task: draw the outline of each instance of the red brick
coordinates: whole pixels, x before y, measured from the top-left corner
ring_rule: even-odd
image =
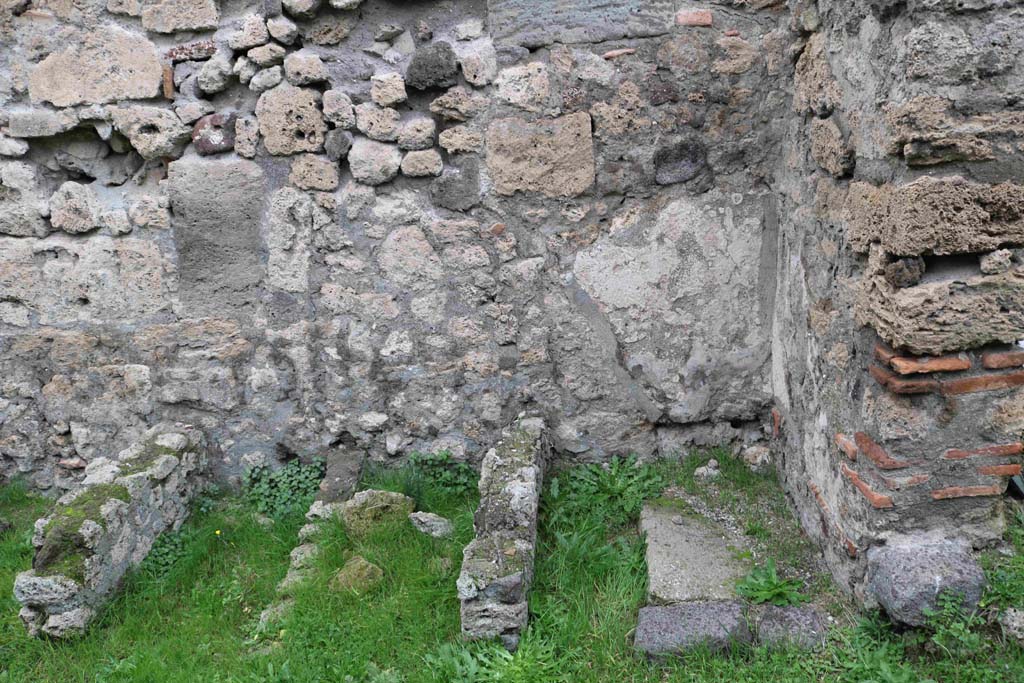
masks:
[[[173,67],[167,64],[163,64],[162,83],[162,92],[164,99],[173,100],[175,96],[174,82],[173,79]]]
[[[865,482],[860,477],[856,472],[851,469],[844,463],[841,467],[842,472],[853,485],[854,485],[875,509],[886,509],[894,507],[893,501],[891,497],[876,492]]]
[[[937,372],[947,372],[967,370],[971,368],[971,361],[964,354],[933,357],[911,357],[897,356],[890,359],[889,364],[895,371],[901,375]]]
[[[983,367],[989,369],[1000,369],[1024,366],[1024,351],[1004,351],[1002,352],[989,352],[983,353],[981,358]]]
[[[848,556],[852,559],[856,559],[858,552],[857,546],[848,538],[844,538],[844,543]]]
[[[837,433],[834,438],[836,444],[847,456],[852,461],[856,461],[857,457],[857,446],[853,439],[846,435],[841,433]]]
[[[778,409],[773,407],[771,410],[772,426],[772,430],[773,438],[779,438],[781,431],[781,427],[784,421],[781,413]]]
[[[608,60],[623,56],[631,55],[636,53],[636,48],[619,48],[621,49],[616,49],[605,52],[602,56],[603,59]]]
[[[880,361],[887,364],[896,355],[894,350],[882,341],[877,341],[874,347],[874,353],[876,358]]]
[[[972,497],[1002,495],[1004,488],[1002,484],[987,486],[951,487],[931,491],[932,498],[936,500],[940,500],[963,497]]]
[[[913,463],[907,461],[897,460],[888,455],[882,446],[873,441],[869,435],[863,432],[857,432],[854,436],[855,442],[860,452],[866,456],[879,468],[885,470],[889,470],[902,469],[908,467]]]
[[[954,460],[965,459],[971,457],[1005,456],[1016,455],[1024,453],[1024,443],[1020,442],[1015,442],[1008,444],[986,446],[968,450],[964,449],[950,449],[945,452],[944,459]]]
[[[993,373],[953,380],[944,380],[940,382],[941,393],[948,395],[983,392],[1015,387],[1024,384],[1024,370],[1015,372],[1000,374]]]
[[[701,26],[703,27],[712,26],[713,21],[712,12],[706,9],[680,9],[675,17],[676,24],[680,26]]]
[[[737,37],[741,34],[740,33],[737,29],[729,29],[724,32],[725,37],[726,36],[731,37]]]
[[[977,468],[977,473],[984,475],[1007,477],[1015,476],[1021,474],[1022,468],[1021,464],[1004,464],[998,465],[981,466]]]
[[[905,379],[878,365],[872,364],[869,368],[869,372],[876,381],[891,392],[898,394],[913,394],[930,393],[939,389],[939,383],[933,379]]]

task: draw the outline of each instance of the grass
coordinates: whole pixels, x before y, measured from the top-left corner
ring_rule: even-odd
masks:
[[[322,550],[309,581],[295,592],[295,609],[258,642],[252,641],[258,614],[274,598],[274,585],[284,575],[302,513],[281,516],[268,526],[248,503],[224,498],[193,516],[178,539],[162,546],[161,561],[132,575],[123,593],[84,638],[68,644],[29,639],[18,621],[17,607],[7,590],[0,594],[0,680],[31,683],[207,681],[214,683],[287,682],[418,683],[533,682],[832,681],[1024,681],[1024,650],[1000,641],[981,613],[970,620],[947,604],[930,629],[896,632],[879,619],[837,619],[827,647],[814,654],[746,648],[721,656],[699,651],[661,665],[646,662],[631,651],[632,630],[646,591],[642,540],[634,530],[637,502],[665,487],[686,505],[713,504],[750,535],[756,554],[777,559],[780,576],[801,579],[812,596],[835,597],[828,581],[818,576],[808,542],[799,533],[772,478],[753,475],[723,453],[711,453],[679,464],[637,469],[625,460],[607,469],[577,469],[553,475],[545,492],[530,623],[516,654],[510,656],[494,643],[462,644],[454,586],[464,545],[471,537],[475,494],[460,477],[438,477],[423,469],[371,470],[365,485],[413,494],[419,508],[448,516],[455,524],[454,539],[438,540],[423,536],[404,523],[382,528],[361,539],[351,538],[340,523],[327,523],[320,537]],[[0,489],[0,514],[15,523],[15,530],[0,538],[0,585],[10,586],[14,574],[30,565],[29,533],[33,521],[47,505],[16,486]],[[997,584],[985,598],[991,607],[1024,602],[1024,518],[1022,514],[1007,534],[1018,555],[986,558],[986,568]],[[336,569],[355,553],[384,568],[384,582],[364,594],[333,592],[326,587]],[[693,469],[713,454],[721,464],[723,476],[713,485],[693,481]]]

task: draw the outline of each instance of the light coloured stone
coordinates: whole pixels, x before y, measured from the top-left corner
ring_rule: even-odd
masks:
[[[433,100],[430,105],[430,111],[447,119],[457,121],[465,121],[484,111],[488,104],[487,98],[461,86],[455,86],[442,95]]]
[[[256,156],[259,137],[259,126],[257,120],[253,117],[238,117],[235,122],[235,151],[241,156],[250,159]]]
[[[355,107],[356,127],[361,133],[374,140],[390,142],[397,140],[400,115],[395,109],[378,107],[375,103],[366,102]]]
[[[346,130],[354,127],[356,123],[356,116],[351,99],[345,92],[335,89],[324,91],[323,98],[323,110],[325,118],[338,127]]]
[[[412,177],[439,176],[443,169],[443,163],[440,155],[436,150],[430,149],[431,150],[411,151],[406,154],[401,164],[401,170],[404,175]]]
[[[191,31],[217,29],[219,21],[219,11],[215,0],[147,0],[143,5],[141,14],[143,29],[158,33],[173,33],[181,31]]]
[[[494,81],[498,74],[498,68],[497,53],[491,39],[486,37],[478,39],[466,44],[459,44],[457,48],[460,67],[467,82],[476,87],[483,87]]]
[[[51,224],[55,227],[72,234],[85,233],[100,227],[100,206],[94,191],[88,186],[69,181],[61,185],[50,199]]]
[[[324,137],[327,131],[327,125],[320,108],[320,93],[310,89],[295,87],[289,84],[282,84],[260,95],[256,108],[256,114],[267,151],[273,155],[286,155],[302,152],[318,152],[323,149]]]
[[[250,14],[245,16],[239,29],[230,35],[228,39],[228,45],[234,50],[239,51],[246,50],[267,43],[270,38],[267,26],[262,16],[255,14]]]
[[[0,156],[7,157],[20,157],[25,155],[29,149],[29,145],[26,141],[0,134]]]
[[[393,179],[399,171],[403,155],[397,146],[361,137],[357,137],[353,143],[348,155],[348,160],[351,173],[358,182],[369,185],[378,185]]]
[[[276,40],[286,45],[291,45],[295,41],[299,34],[297,25],[293,21],[282,15],[268,18],[266,25],[270,35]]]
[[[9,161],[0,163],[0,234],[22,237],[33,236],[44,236],[49,230],[43,218],[47,211],[47,198],[40,195],[36,174],[36,167],[28,163]]]
[[[514,118],[495,119],[490,125],[486,135],[488,167],[497,192],[503,195],[511,195],[518,191],[539,192],[550,197],[571,197],[586,191],[594,182],[595,168],[590,115],[580,112],[553,119],[543,119],[529,122]]]
[[[283,9],[291,16],[300,19],[309,19],[315,16],[321,4],[321,0],[282,0]]]
[[[60,108],[81,104],[101,104],[120,100],[153,98],[159,94],[162,76],[162,68],[154,45],[142,36],[113,25],[107,25],[84,31],[65,43],[68,47],[49,55],[33,68],[29,76],[29,93],[33,102],[49,102]]]
[[[310,154],[303,154],[296,157],[292,164],[289,180],[290,183],[301,189],[327,191],[331,191],[337,188],[339,183],[338,166],[326,158]]]
[[[224,91],[230,83],[233,71],[229,55],[225,53],[217,53],[203,64],[198,73],[196,81],[200,90],[207,94],[213,94]]]
[[[283,69],[279,66],[274,66],[256,72],[250,80],[249,85],[250,90],[262,93],[275,87],[283,81]]]
[[[329,588],[333,591],[363,593],[367,592],[383,580],[383,569],[359,556],[353,556],[332,577],[329,583]]]
[[[495,82],[497,86],[497,94],[499,98],[513,105],[530,112],[540,112],[546,109],[551,87],[546,67],[542,62],[532,62],[524,65],[519,65],[507,68],[500,72]]]
[[[401,74],[395,73],[374,74],[371,78],[371,97],[375,103],[383,107],[391,107],[407,100],[404,80]]]
[[[270,43],[250,49],[246,54],[249,59],[257,65],[264,68],[282,63],[287,53],[285,48],[275,43]]]
[[[128,139],[132,146],[144,159],[177,158],[191,138],[191,131],[171,110],[146,106],[131,106],[112,109],[113,126]]]
[[[451,521],[439,515],[427,512],[414,512],[409,515],[409,518],[415,528],[423,533],[436,538],[448,538],[452,536],[453,532],[453,526]]]
[[[399,147],[404,150],[422,150],[431,148],[434,143],[436,124],[432,118],[424,116],[419,116],[403,121],[399,129],[397,139]]]
[[[287,55],[284,60],[284,69],[285,77],[289,83],[299,86],[326,81],[329,77],[326,68],[318,54],[301,50]]]
[[[439,136],[439,143],[444,149],[450,153],[474,153],[480,151],[483,144],[483,135],[477,130],[464,126],[455,126],[441,132]]]
[[[483,22],[477,18],[471,18],[457,24],[454,31],[458,40],[469,40],[477,38],[483,33]]]
[[[341,516],[349,533],[358,536],[365,535],[381,525],[404,522],[415,506],[413,499],[398,493],[371,489],[355,493],[351,499],[341,505]]]

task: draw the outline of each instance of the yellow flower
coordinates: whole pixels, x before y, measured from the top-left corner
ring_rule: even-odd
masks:
[[[222,530],[218,529],[216,530],[215,531],[215,535],[219,536],[221,535],[221,531]]]

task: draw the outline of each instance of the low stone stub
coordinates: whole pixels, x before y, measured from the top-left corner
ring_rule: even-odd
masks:
[[[976,275],[939,280],[904,288],[893,287],[884,278],[885,256],[880,248],[873,247],[855,301],[855,316],[858,324],[871,326],[887,343],[915,354],[940,354],[979,347],[992,342],[1011,343],[1024,337],[1024,267],[993,275]]]
[[[945,178],[922,177],[906,185],[877,187],[865,182],[851,183],[846,209],[851,244],[856,251],[867,252],[871,243],[878,243],[889,254],[903,256],[928,254],[943,255],[992,251],[1002,246],[1024,244],[1024,186],[1009,182],[991,185],[973,183],[957,176]]]
[[[484,456],[479,484],[481,501],[474,518],[476,537],[465,549],[462,568],[457,584],[461,607],[462,633],[468,639],[500,637],[507,648],[514,651],[527,621],[527,594],[532,581],[539,501],[548,449],[544,423],[539,417],[519,420],[504,432],[501,441]]]
[[[939,610],[939,595],[945,592],[959,597],[962,601],[961,607],[968,613],[978,605],[985,582],[985,574],[971,554],[970,544],[965,541],[925,535],[914,535],[890,539],[886,545],[872,548],[868,551],[867,590],[893,620],[915,626],[926,625],[929,612]]]
[[[19,615],[33,637],[43,634],[56,638],[72,637],[83,632],[102,606],[116,594],[126,573],[143,562],[159,533],[179,528],[188,515],[190,503],[200,490],[207,464],[206,443],[203,433],[189,425],[163,424],[150,429],[140,441],[112,458],[98,457],[88,464],[82,487],[63,496],[50,514],[35,524],[33,568],[16,576],[13,595],[23,605]]]

